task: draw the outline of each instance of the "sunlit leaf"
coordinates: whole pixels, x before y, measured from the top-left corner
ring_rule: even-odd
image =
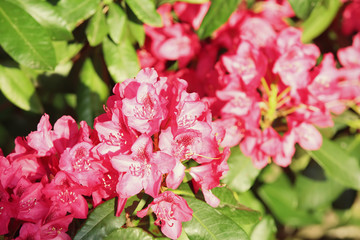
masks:
[[[306,19],[310,14],[316,5],[320,0],[289,0],[289,2],[297,17],[301,18],[302,19]]]
[[[250,237],[251,237],[251,240],[276,240],[275,235],[277,231],[277,230],[274,219],[268,215],[264,217],[263,217],[261,221],[255,226]]]
[[[112,199],[107,201],[100,205],[91,212],[82,228],[79,230],[73,240],[81,240],[85,239],[89,240],[94,239],[94,240],[103,239],[115,230],[120,228],[126,221],[124,212],[118,217],[115,216],[114,209],[115,203],[114,199]]]
[[[90,46],[95,46],[101,43],[105,36],[107,35],[108,31],[108,26],[106,22],[102,7],[100,6],[99,6],[96,12],[91,18],[89,21],[85,31],[87,38],[89,42]]]
[[[19,63],[32,68],[48,70],[53,69],[56,64],[56,60],[54,50],[50,40],[50,36],[48,32],[27,13],[21,8],[13,4],[6,1],[0,1],[0,44],[7,53]]]
[[[49,3],[45,1],[33,0],[8,0],[16,4],[22,8],[28,13],[39,23],[48,30],[51,34],[51,38],[54,40],[70,40],[74,38],[71,32],[68,28],[66,22],[61,15],[60,15],[55,7]]]
[[[312,158],[324,169],[328,176],[342,184],[349,187],[356,189],[360,189],[360,171],[359,164],[356,158],[353,157],[348,154],[336,144],[325,138],[323,138],[323,143],[320,149],[316,151],[308,151]]]
[[[104,39],[103,45],[103,49],[105,61],[108,69],[111,75],[115,82],[121,82],[128,78],[135,77],[140,69],[139,62],[136,52],[134,48],[129,41],[123,41],[117,45],[107,38]]]
[[[187,222],[183,222],[183,227],[187,234],[190,240],[195,239],[213,240],[220,239],[218,240],[236,239],[240,240],[249,238],[242,228],[229,218],[219,212],[204,202],[194,198],[186,197],[186,200],[189,206],[193,211],[192,220]]]
[[[217,29],[225,23],[229,18],[232,13],[236,10],[238,5],[240,2],[240,0],[225,0],[227,1],[219,0],[212,0],[211,3],[210,7],[201,24],[199,29],[198,29],[197,33],[200,39],[204,39],[210,36]]]
[[[14,104],[20,108],[24,110],[39,113],[43,113],[43,108],[35,91],[35,87],[29,78],[20,70],[16,68],[12,68],[4,67],[0,65],[0,89],[4,96]]]
[[[115,43],[119,44],[121,39],[124,35],[126,28],[126,24],[127,20],[125,11],[117,4],[113,3],[109,4],[109,9],[107,17],[107,21],[109,28],[109,34],[111,38]]]
[[[154,239],[150,234],[146,233],[143,229],[139,228],[121,228],[114,231],[108,236],[103,240],[146,240],[150,240]]]
[[[162,22],[161,17],[157,12],[155,6],[154,1],[150,0],[125,0],[125,1],[138,18],[145,23],[151,26],[156,27],[160,27],[162,26]]]

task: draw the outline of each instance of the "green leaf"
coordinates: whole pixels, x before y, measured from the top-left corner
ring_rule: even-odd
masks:
[[[316,181],[306,177],[299,175],[296,180],[295,188],[298,195],[299,203],[299,209],[311,209],[315,210],[320,208],[329,206],[343,191],[344,187],[340,184],[331,179],[327,179],[326,181]]]
[[[105,37],[103,44],[103,48],[104,56],[106,64],[111,76],[115,82],[121,82],[128,78],[135,77],[140,69],[139,62],[136,52],[134,48],[130,43],[130,42],[126,40],[122,41],[119,45],[114,44],[112,41]]]
[[[149,25],[155,27],[161,27],[162,25],[162,21],[161,17],[159,13],[157,13],[154,2],[151,0],[125,0],[126,3],[140,20]]]
[[[108,236],[103,240],[146,240],[150,240],[154,239],[151,235],[147,233],[143,230],[140,228],[121,228],[114,231]]]
[[[353,140],[349,146],[348,145],[347,151],[350,156],[352,156],[356,157],[359,161],[360,163],[360,134],[358,134]]]
[[[302,25],[303,30],[304,29],[302,37],[302,42],[307,43],[311,42],[315,38],[325,31],[331,23],[335,17],[341,5],[340,0],[323,0],[318,2],[313,10],[310,15]]]
[[[55,7],[49,3],[45,1],[33,0],[12,0],[12,2],[22,8],[28,13],[39,23],[51,33],[52,40],[72,40],[73,36],[69,29],[68,29],[66,21],[62,17],[57,11]]]
[[[105,15],[103,14],[103,10],[102,6],[99,6],[96,12],[91,18],[89,21],[85,31],[87,38],[89,42],[90,46],[95,46],[101,43],[108,32],[108,26],[106,22]]]
[[[317,224],[321,222],[317,217],[307,212],[298,209],[299,204],[296,193],[292,187],[289,181],[283,173],[274,183],[266,184],[259,188],[258,193],[262,199],[281,223],[291,226],[295,226],[295,227],[308,225],[313,224]]]
[[[108,96],[108,87],[97,74],[90,59],[86,59],[82,68],[80,72],[80,86],[78,87],[77,102],[77,108],[76,108],[79,120],[84,120],[91,126],[92,126],[94,118],[103,112],[102,107]]]
[[[112,40],[117,44],[119,44],[121,39],[123,38],[126,28],[126,19],[127,19],[125,11],[118,5],[118,4],[113,3],[109,4],[109,9],[107,17],[107,21],[109,28],[109,34]]]
[[[323,138],[323,143],[320,149],[316,151],[308,151],[312,158],[324,169],[328,176],[342,184],[349,187],[360,190],[360,171],[359,164],[356,158],[350,156],[340,147],[326,138]]]
[[[231,149],[231,154],[228,160],[229,170],[222,181],[226,184],[232,189],[239,192],[244,192],[251,188],[254,182],[260,171],[260,170],[255,168],[250,158],[247,157],[242,154],[240,149],[238,146]]]
[[[60,13],[66,21],[69,28],[72,30],[80,23],[82,22],[91,16],[95,13],[98,7],[100,0],[60,0],[57,6]]]
[[[310,14],[316,5],[320,0],[289,0],[289,2],[297,17],[301,18],[302,19],[306,19]]]
[[[255,227],[252,232],[251,236],[251,240],[272,240],[276,239],[275,236],[277,230],[274,219],[268,215],[264,217],[263,218]]]
[[[141,48],[144,44],[145,40],[145,32],[143,23],[141,22],[133,12],[132,10],[128,8],[127,11],[128,19],[127,23],[129,35],[136,40],[136,41],[139,45]]]
[[[214,31],[220,27],[225,23],[226,23],[230,16],[237,8],[240,1],[241,0],[225,0],[227,1],[219,0],[212,0],[211,3],[210,7],[201,24],[199,29],[198,29],[197,33],[200,39],[204,39],[210,36]]]
[[[43,113],[43,108],[39,99],[35,91],[35,87],[29,78],[20,70],[16,68],[12,68],[4,67],[0,65],[0,89],[6,98],[14,104],[20,108],[27,111],[31,111],[37,113]]]
[[[247,235],[242,228],[230,219],[204,202],[194,198],[186,197],[186,200],[189,206],[193,211],[192,220],[187,222],[183,222],[183,228],[186,232],[190,240],[194,239],[198,240],[202,239],[206,240],[215,239],[227,240],[228,239],[249,239]]]
[[[115,198],[112,199],[107,201],[95,208],[93,212],[89,215],[85,223],[81,229],[77,233],[74,238],[74,240],[86,239],[88,240],[95,239],[93,240],[103,239],[110,234],[110,233],[124,225],[126,220],[124,211],[118,218],[114,214]]]
[[[56,64],[55,54],[48,32],[27,13],[21,8],[11,3],[4,1],[0,1],[0,44],[7,53],[19,63],[32,68],[50,70],[54,68]]]
[[[208,0],[181,0],[181,2],[184,2],[194,4],[202,4],[210,1]],[[157,5],[159,6],[164,4],[167,3],[172,3],[180,1],[178,0],[158,0],[158,1]]]

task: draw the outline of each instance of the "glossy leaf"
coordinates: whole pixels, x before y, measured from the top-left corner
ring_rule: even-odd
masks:
[[[221,0],[212,0],[211,3],[210,7],[201,24],[199,29],[198,29],[197,33],[200,39],[204,39],[210,36],[217,29],[225,23],[229,18],[232,13],[236,10],[238,5],[240,2],[240,0],[229,0],[225,1]]]
[[[317,181],[300,175],[297,178],[295,187],[297,191],[299,202],[299,208],[304,209],[311,209],[315,210],[324,207],[328,206],[344,191],[344,187],[340,184],[331,179],[328,179],[324,181]]]
[[[107,86],[97,74],[90,59],[86,59],[82,68],[80,72],[80,84],[78,88],[77,101],[77,108],[76,108],[79,120],[84,120],[91,126],[95,117],[103,112],[102,107],[106,100],[109,91]]]
[[[328,176],[342,184],[349,187],[356,189],[360,189],[360,171],[359,164],[356,158],[353,157],[348,154],[336,144],[325,138],[323,138],[323,143],[320,149],[316,151],[308,151],[312,158],[324,169]]]
[[[6,1],[0,1],[0,44],[7,53],[19,63],[32,68],[48,70],[53,69],[56,64],[56,60],[54,50],[50,40],[50,36],[46,30],[21,8],[13,4]]]
[[[107,17],[107,21],[109,28],[109,34],[111,38],[115,43],[119,44],[121,40],[125,33],[127,19],[125,11],[117,4],[113,3],[109,4],[109,9]]]
[[[302,19],[306,19],[310,14],[316,5],[320,0],[289,0],[289,2],[297,17],[301,18]]]
[[[123,41],[118,45],[114,44],[112,41],[105,37],[103,44],[103,49],[105,61],[108,69],[111,75],[115,82],[121,82],[128,78],[135,77],[140,69],[139,62],[136,52],[134,48],[129,41]]]
[[[302,41],[305,43],[311,42],[315,38],[325,31],[331,23],[335,17],[341,5],[340,0],[324,0],[319,2],[313,10],[310,15],[302,25],[303,30],[304,29],[302,37]]]
[[[281,175],[275,182],[263,185],[258,192],[260,196],[280,222],[287,225],[294,226],[301,226],[320,223],[320,219],[313,215],[305,211],[302,211],[298,209],[299,204],[296,193],[291,186],[289,181],[285,175]]]
[[[16,68],[12,68],[4,67],[0,65],[0,89],[1,91],[7,99],[20,108],[24,110],[39,113],[43,113],[43,108],[35,91],[35,87],[29,78],[20,70]]]
[[[141,48],[144,44],[145,40],[145,31],[143,23],[141,22],[133,12],[131,9],[127,9],[127,13],[128,17],[127,25],[129,34],[139,45]]]
[[[126,220],[124,211],[119,217],[115,217],[114,209],[115,203],[114,199],[112,199],[107,201],[100,205],[91,212],[82,228],[78,231],[73,240],[78,240],[85,239],[89,240],[94,239],[94,240],[103,239],[110,234],[110,233],[124,225]]]
[[[88,18],[95,13],[98,7],[100,0],[60,0],[57,5],[58,8],[61,15],[67,22],[68,27],[72,30],[80,23],[87,19]]]
[[[103,10],[101,6],[99,6],[96,12],[91,18],[89,21],[85,31],[87,38],[89,42],[90,46],[96,46],[101,43],[108,32],[108,26],[106,22],[105,16],[103,12]]]
[[[209,0],[181,0],[181,2],[184,2],[194,4],[201,4],[211,1]],[[166,3],[174,3],[179,1],[177,0],[159,0],[158,3],[159,6]]]
[[[247,235],[242,228],[233,221],[210,206],[204,202],[194,198],[186,197],[186,200],[189,206],[193,211],[192,220],[187,222],[183,222],[183,228],[186,232],[190,240],[195,239],[213,240],[218,239],[224,240],[231,239],[249,239]]]
[[[67,24],[63,17],[60,15],[55,7],[49,3],[45,1],[33,0],[13,0],[12,2],[22,8],[28,13],[39,23],[48,30],[51,34],[51,40],[72,40],[73,36],[70,30],[68,29]]]
[[[277,231],[277,230],[274,219],[268,215],[264,217],[263,217],[261,221],[255,226],[251,234],[251,240],[276,240],[275,235]]]
[[[146,24],[147,24],[154,27],[161,27],[162,25],[162,21],[161,16],[157,13],[154,2],[151,0],[125,0],[125,1],[138,18]]]
[[[128,239],[135,240],[150,240],[154,239],[150,234],[146,233],[143,229],[139,228],[121,228],[114,231],[108,236],[103,240],[130,240]]]
[[[256,169],[252,163],[251,159],[247,157],[242,154],[240,148],[237,146],[231,149],[231,154],[228,160],[229,170],[222,181],[228,185],[232,189],[239,192],[244,192],[251,188],[254,182],[260,171],[259,169]]]

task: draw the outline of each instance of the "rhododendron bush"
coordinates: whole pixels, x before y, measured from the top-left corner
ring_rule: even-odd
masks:
[[[3,0],[0,4],[0,113],[0,239],[260,239],[357,239],[360,235],[360,133],[360,0],[181,0],[61,0],[57,1]]]

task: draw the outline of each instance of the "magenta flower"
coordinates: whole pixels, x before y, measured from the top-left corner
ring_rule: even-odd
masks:
[[[143,189],[144,189],[146,193],[154,197],[158,195],[162,178],[162,174],[169,173],[175,165],[175,159],[170,155],[161,151],[153,152],[153,144],[151,138],[143,133],[136,141],[131,148],[131,154],[125,155],[120,154],[112,158],[111,162],[113,166],[119,173],[125,173],[119,176],[119,182],[117,186],[117,191],[121,199],[122,198],[127,198],[138,193]]]
[[[153,200],[153,202],[149,204],[149,206],[142,210],[137,212],[137,216],[143,218],[147,213],[150,207],[157,217],[155,224],[161,227],[161,231],[168,237],[172,239],[176,239],[180,237],[182,229],[182,225],[181,222],[189,221],[191,220],[193,211],[188,205],[185,199],[181,197],[170,191],[165,191]]]

